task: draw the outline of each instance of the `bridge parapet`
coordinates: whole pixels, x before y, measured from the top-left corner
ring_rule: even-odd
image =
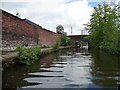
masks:
[[[68,37],[73,41],[82,41],[87,42],[90,41],[85,38],[86,37],[89,35],[69,35]]]

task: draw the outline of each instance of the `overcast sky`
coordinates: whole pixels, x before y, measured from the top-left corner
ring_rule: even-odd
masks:
[[[81,34],[81,30],[84,28],[83,24],[86,24],[90,19],[90,15],[91,15],[93,11],[93,7],[98,5],[97,4],[101,1],[104,1],[102,0],[1,0],[2,4],[2,9],[14,15],[18,12],[21,16],[19,17],[23,19],[25,18],[32,21],[33,22],[38,24],[44,28],[48,29],[55,32],[56,31],[56,27],[60,24],[64,27],[64,31],[69,35],[71,34],[71,26],[72,28],[72,34],[75,35]],[[111,3],[111,5],[118,2],[119,0],[109,0]],[[108,0],[103,0],[106,1]]]

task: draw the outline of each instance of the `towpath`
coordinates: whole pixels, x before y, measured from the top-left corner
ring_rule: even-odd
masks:
[[[3,60],[11,58],[16,57],[18,56],[18,52],[11,52],[0,56],[0,60]],[[40,52],[45,52],[49,50],[51,50],[51,48],[44,48],[40,50],[42,51]]]
[[[0,61],[3,60],[10,59],[8,58],[13,58],[18,56],[18,52],[12,52],[2,55],[0,55]],[[42,48],[41,51],[42,53],[46,52],[50,50],[52,50],[52,48]],[[65,47],[60,47],[60,49],[69,48],[71,47],[69,46]]]

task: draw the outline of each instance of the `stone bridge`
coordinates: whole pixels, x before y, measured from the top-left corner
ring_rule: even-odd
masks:
[[[89,46],[88,47],[92,46],[90,44],[90,41],[85,38],[86,37],[89,35],[70,35],[68,36],[74,45],[76,45],[76,43],[85,43]]]

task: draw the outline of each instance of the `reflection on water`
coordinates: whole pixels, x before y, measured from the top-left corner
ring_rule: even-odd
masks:
[[[119,80],[120,71],[119,70],[119,63],[118,56],[109,55],[109,54],[96,50],[89,50],[85,48],[81,48],[83,49],[70,49],[62,50],[59,52],[51,54],[43,58],[42,58],[31,66],[25,66],[15,65],[4,70],[3,73],[3,88],[9,88],[13,87],[18,88],[18,87],[25,88],[96,88],[113,87],[117,88],[117,84]]]
[[[102,87],[117,87],[117,84],[119,80],[118,79],[120,76],[119,77],[120,73],[120,64],[119,57],[117,56],[115,56],[108,54],[107,53],[96,50],[91,52],[92,58],[91,57],[92,62],[91,69],[92,69],[91,73],[94,78],[94,79],[91,81],[97,85],[101,86]],[[94,53],[95,52],[97,53]]]

